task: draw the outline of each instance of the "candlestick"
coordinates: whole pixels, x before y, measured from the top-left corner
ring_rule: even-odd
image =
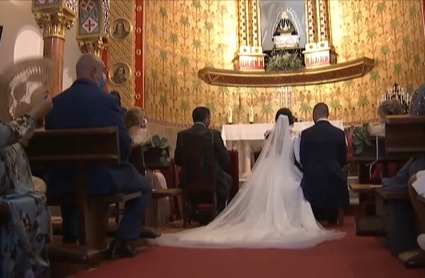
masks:
[[[249,110],[249,122],[252,123],[254,122],[254,113],[253,106],[251,106]]]
[[[232,124],[233,120],[233,116],[232,109],[230,106],[228,109],[228,123],[231,124]]]

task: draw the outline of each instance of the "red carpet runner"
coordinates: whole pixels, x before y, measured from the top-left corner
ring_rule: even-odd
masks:
[[[352,218],[346,220],[346,228],[347,236],[343,239],[322,244],[314,248],[305,250],[251,250],[239,249],[227,250],[183,249],[159,247],[154,247],[140,254],[135,259],[126,259],[113,262],[91,272],[78,275],[77,278],[135,278],[139,277],[148,278],[235,278],[285,277],[290,278],[375,278],[425,278],[425,269],[413,270],[405,269],[401,261],[391,256],[387,250],[373,238],[362,238],[354,236]]]

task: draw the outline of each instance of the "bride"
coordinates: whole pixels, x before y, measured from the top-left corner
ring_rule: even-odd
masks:
[[[261,153],[250,177],[244,184],[225,210],[213,221],[208,226],[187,230],[173,234],[164,234],[156,240],[157,245],[183,247],[242,248],[269,248],[292,249],[310,248],[325,241],[342,238],[345,234],[341,232],[332,230],[325,230],[315,219],[310,204],[305,200],[300,184],[302,174],[294,164],[294,149],[291,139],[291,127],[287,115],[280,115],[277,120],[264,145]]]

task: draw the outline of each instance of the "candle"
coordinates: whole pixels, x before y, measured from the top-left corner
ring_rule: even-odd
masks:
[[[252,123],[254,122],[254,113],[253,106],[251,106],[249,110],[249,122]]]
[[[232,124],[233,120],[233,116],[232,109],[230,106],[228,109],[228,123],[231,124]]]

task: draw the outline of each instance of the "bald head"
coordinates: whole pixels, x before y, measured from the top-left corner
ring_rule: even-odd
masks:
[[[103,62],[98,56],[91,54],[83,54],[79,59],[76,65],[76,69],[77,79],[83,78],[85,79],[89,79],[95,82],[99,82],[102,78],[105,67],[104,63]]]
[[[324,103],[317,103],[314,108],[313,111],[313,119],[315,122],[321,118],[328,118],[329,114],[329,110],[327,105]]]

